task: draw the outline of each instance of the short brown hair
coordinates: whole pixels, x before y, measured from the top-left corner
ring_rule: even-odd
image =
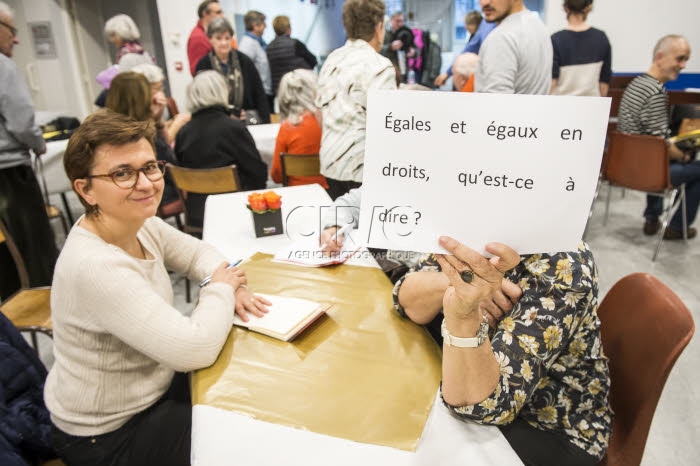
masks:
[[[361,39],[369,42],[374,35],[377,24],[383,22],[386,9],[383,1],[379,0],[348,0],[343,5],[342,18],[346,33],[348,39]]]
[[[152,118],[150,106],[151,100],[151,92],[149,83],[143,74],[129,71],[117,74],[111,82],[105,103],[105,107],[115,112],[129,116],[136,120],[143,121]]]
[[[218,5],[218,0],[206,0],[202,2],[201,2],[199,6],[198,7],[198,16],[201,20],[203,18],[205,10],[206,11],[208,11],[210,3],[217,3]]]
[[[273,28],[277,36],[285,34],[289,30],[290,26],[290,21],[288,16],[281,15],[273,18]]]
[[[483,17],[480,12],[476,10],[472,10],[465,15],[465,21],[464,19],[465,24],[473,24],[479,26],[483,18]]]
[[[246,31],[251,31],[255,25],[265,22],[266,16],[262,13],[258,11],[254,10],[250,10],[245,14],[244,19],[244,23]]]
[[[63,156],[64,169],[72,185],[76,179],[86,179],[90,182],[89,176],[94,165],[95,153],[103,145],[120,146],[146,139],[151,146],[155,155],[155,125],[150,119],[143,121],[138,121],[126,115],[114,112],[108,109],[103,109],[88,116],[71,136]],[[80,201],[84,206],[87,215],[96,215],[98,211],[97,206],[91,206],[76,192]]]

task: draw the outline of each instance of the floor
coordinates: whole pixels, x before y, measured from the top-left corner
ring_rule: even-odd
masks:
[[[602,226],[607,190],[605,186],[595,204],[586,239],[594,252],[599,271],[600,300],[616,281],[626,275],[635,272],[647,272],[653,274],[672,289],[683,301],[692,313],[696,321],[700,321],[700,237],[688,242],[664,242],[656,262],[650,261],[655,243],[653,238],[644,236],[641,231],[644,196],[628,190],[623,197],[621,189],[613,189],[610,217],[606,226]],[[700,410],[700,344],[697,337],[692,340],[679,359],[669,377],[657,408],[647,443],[642,465],[647,466],[666,464],[683,465],[697,464],[700,457],[700,418],[697,414]],[[184,279],[173,275],[172,279],[175,292],[175,305],[182,313],[190,313],[194,306],[185,302]],[[50,339],[46,338],[41,341],[41,357],[50,366],[53,362]],[[54,226],[60,243],[64,240],[60,225],[57,221]],[[73,212],[81,212],[81,207],[72,196]],[[194,302],[197,295],[196,284],[192,288]]]

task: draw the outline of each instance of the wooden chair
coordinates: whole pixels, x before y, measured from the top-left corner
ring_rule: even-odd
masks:
[[[654,413],[668,376],[678,358],[691,339],[694,332],[694,323],[691,313],[675,293],[652,275],[644,273],[635,273],[622,278],[609,291],[599,306],[598,315],[601,322],[601,333],[603,349],[609,360],[611,383],[611,404],[614,414],[612,436],[607,452],[598,466],[628,466],[640,464]]]
[[[182,231],[201,237],[202,231],[201,227],[191,225],[188,214],[186,204],[188,193],[205,194],[219,194],[241,191],[241,185],[236,165],[210,169],[194,169],[181,167],[167,163],[166,167],[174,182],[184,210],[184,217],[185,219]],[[191,300],[189,281],[186,277],[186,300],[189,304]]]
[[[282,186],[288,186],[288,176],[321,176],[319,154],[301,155],[280,153],[283,179]]]
[[[670,183],[670,160],[665,139],[661,137],[612,132],[604,170],[606,178],[609,182],[604,221],[605,225],[609,214],[612,186],[614,185],[645,192],[652,195],[663,197],[665,206],[662,215],[662,223],[652,261],[656,260],[662,241],[664,232],[671,218],[678,208],[682,208],[683,230],[683,237],[687,240],[687,233],[685,183],[675,187]]]
[[[17,327],[20,332],[29,332],[33,348],[38,352],[39,350],[37,338],[37,333],[44,333],[52,338],[52,326],[50,304],[50,287],[43,287],[29,288],[29,277],[23,260],[16,245],[4,224],[0,218],[0,244],[5,243],[15,263],[16,269],[20,279],[21,289],[0,303],[0,311]]]

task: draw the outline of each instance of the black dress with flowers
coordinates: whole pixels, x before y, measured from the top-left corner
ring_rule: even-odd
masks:
[[[599,459],[603,456],[609,442],[612,426],[612,411],[609,404],[610,379],[607,359],[604,355],[600,335],[600,322],[597,316],[598,275],[591,251],[585,243],[580,243],[578,251],[524,256],[516,267],[506,274],[506,278],[520,285],[523,295],[510,314],[500,321],[497,329],[491,331],[490,338],[493,351],[500,365],[500,381],[492,394],[481,403],[460,407],[446,405],[457,415],[484,424],[504,425],[512,422],[517,416],[539,430],[564,433],[569,441],[590,455]],[[439,271],[440,267],[433,255],[426,255],[409,273]],[[394,287],[394,301],[397,311],[406,315],[398,302],[398,293],[405,277]]]

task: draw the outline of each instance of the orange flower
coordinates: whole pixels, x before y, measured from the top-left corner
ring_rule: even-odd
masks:
[[[248,196],[248,200],[249,206],[251,210],[259,212],[263,212],[267,210],[268,206],[266,201],[264,195],[260,193],[253,193]]]
[[[276,210],[281,208],[281,198],[278,194],[273,191],[267,191],[263,195],[269,209]]]

